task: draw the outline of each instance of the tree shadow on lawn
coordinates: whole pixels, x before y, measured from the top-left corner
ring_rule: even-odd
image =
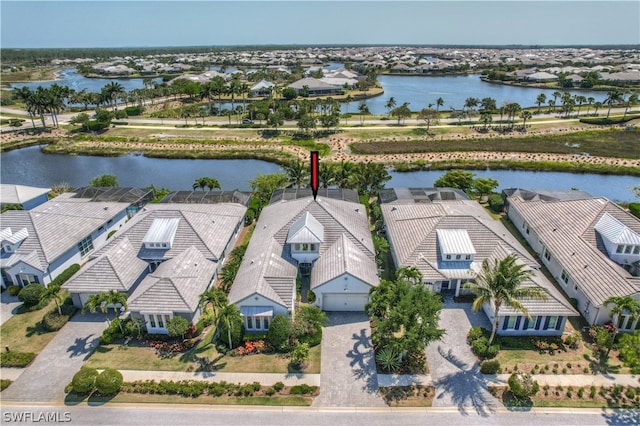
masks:
[[[363,388],[367,393],[377,394],[379,390],[375,362],[372,348],[370,340],[366,333],[365,329],[361,329],[359,334],[354,333],[351,339],[355,341],[352,349],[347,352],[347,357],[351,359],[350,364],[353,370],[353,374],[357,380],[365,379],[365,384]]]
[[[495,410],[498,400],[491,396],[483,377],[479,370],[479,366],[476,363],[470,370],[466,363],[455,356],[450,349],[446,354],[440,345],[437,350],[443,358],[452,364],[457,367],[458,371],[442,377],[434,382],[436,389],[436,399],[444,398],[448,393],[453,404],[458,407],[459,412],[464,415],[469,415],[467,408],[473,408],[477,414],[486,417]]]
[[[26,331],[25,336],[27,337],[31,337],[35,335],[41,335],[49,333],[50,331],[45,328],[44,324],[40,321],[33,326],[26,327]]]

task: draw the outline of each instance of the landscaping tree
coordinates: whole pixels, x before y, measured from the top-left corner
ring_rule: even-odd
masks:
[[[424,108],[418,112],[417,118],[424,121],[427,126],[426,130],[429,131],[431,124],[438,124],[438,113],[435,109],[428,107],[430,108]]]
[[[211,288],[200,295],[199,304],[204,310],[210,303],[213,310],[214,317],[216,322],[216,327],[218,321],[219,313],[228,303],[227,295],[221,289],[215,288]]]
[[[192,186],[194,190],[199,188],[203,190],[203,192],[206,187],[210,191],[214,189],[221,189],[221,185],[219,181],[215,178],[209,177],[201,177],[197,178]]]
[[[445,187],[456,188],[461,190],[465,192],[471,191],[474,187],[474,178],[475,174],[471,172],[460,170],[449,170],[443,175],[434,182],[434,187]]]
[[[390,114],[393,117],[397,119],[397,124],[400,125],[401,119],[403,123],[406,118],[411,116],[411,111],[409,107],[407,101],[400,106],[393,109]]]
[[[167,322],[166,325],[167,330],[170,337],[175,337],[180,336],[184,339],[185,334],[189,328],[190,324],[185,318],[176,315]]]
[[[619,341],[619,348],[620,354],[625,365],[627,365],[631,370],[631,374],[640,374],[640,331],[637,331],[633,334],[624,334]]]
[[[290,327],[289,322],[282,314],[278,314],[274,316],[269,328],[267,335],[267,340],[273,347],[277,349],[281,349],[284,345],[288,343],[290,332]]]
[[[287,187],[288,181],[287,175],[280,173],[272,173],[274,174],[257,175],[254,179],[249,182],[254,193],[259,199],[263,205],[269,202],[270,199],[274,190]]]
[[[298,343],[294,348],[290,356],[290,360],[293,365],[296,369],[300,369],[305,362],[309,360],[310,349],[308,343]]]
[[[485,303],[493,304],[494,311],[494,318],[492,326],[492,333],[486,346],[491,346],[498,327],[499,311],[503,304],[523,313],[526,317],[530,317],[528,311],[520,300],[524,298],[531,298],[544,301],[548,298],[546,290],[541,287],[522,287],[521,284],[530,279],[534,272],[522,263],[518,263],[518,258],[514,255],[510,255],[501,260],[495,259],[492,266],[487,259],[483,261],[481,273],[476,277],[476,283],[468,282],[464,287],[469,289],[477,296],[472,305],[474,311],[480,310]]]
[[[109,174],[104,174],[94,178],[89,182],[89,186],[94,187],[117,187],[118,185],[117,176]]]
[[[473,181],[473,187],[480,197],[482,197],[490,194],[499,184],[497,180],[490,178],[478,178]]]
[[[53,299],[55,303],[59,316],[62,316],[61,306],[60,305],[63,301],[62,295],[59,292],[60,286],[49,284],[49,286],[43,289],[40,298],[41,301]]]
[[[610,311],[610,315],[614,327],[611,339],[611,343],[608,347],[607,351],[605,355],[605,360],[608,356],[618,333],[618,329],[622,325],[623,315],[627,315],[629,317],[629,321],[633,322],[640,317],[640,302],[636,301],[632,296],[627,296],[623,297],[617,296],[611,296],[604,301],[604,306],[614,305]]]
[[[95,388],[97,392],[101,395],[112,395],[117,393],[120,389],[123,383],[123,377],[121,373],[117,370],[111,368],[107,368],[99,374],[95,380]]]
[[[306,305],[300,307],[296,313],[293,323],[291,326],[291,332],[294,337],[298,337],[306,335],[311,335],[320,331],[327,323],[328,319],[325,313],[316,306]]]
[[[219,313],[220,335],[225,337],[229,349],[232,349],[241,343],[244,330],[243,321],[238,307],[232,303],[222,308]]]
[[[98,373],[96,369],[86,367],[82,367],[74,376],[72,380],[72,388],[74,393],[82,395],[90,393],[94,389],[96,380]]]
[[[36,305],[40,302],[42,293],[45,291],[45,287],[41,285],[36,283],[31,283],[22,288],[18,294],[18,299],[27,306],[32,306]]]
[[[107,292],[100,292],[89,296],[82,309],[83,314],[88,310],[92,313],[95,313],[98,309],[103,313],[104,313],[108,323],[110,326],[110,321],[108,317],[108,307],[112,306],[114,312],[115,318],[119,319],[120,313],[120,307],[126,310],[127,308],[127,294],[118,292],[115,290],[111,290]],[[123,333],[122,325],[119,321],[120,328]]]
[[[535,395],[539,390],[539,384],[533,380],[530,374],[522,373],[513,373],[509,378],[508,382],[511,393],[518,399],[526,399],[531,397]]]

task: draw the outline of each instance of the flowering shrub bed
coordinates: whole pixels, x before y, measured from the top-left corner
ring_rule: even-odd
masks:
[[[248,355],[254,353],[265,353],[274,351],[269,343],[264,340],[257,340],[255,341],[245,341],[243,346],[239,346],[236,350],[237,355]]]
[[[194,342],[191,340],[184,340],[186,341],[172,343],[164,341],[145,341],[144,343],[149,346],[153,348],[158,352],[164,354],[169,354],[180,353],[190,349],[194,346]]]

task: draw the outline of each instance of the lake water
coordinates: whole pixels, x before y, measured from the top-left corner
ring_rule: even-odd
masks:
[[[249,181],[259,174],[275,173],[282,170],[279,165],[259,160],[213,160],[159,159],[132,155],[117,157],[73,156],[42,153],[39,147],[35,146],[0,154],[0,180],[4,183],[47,187],[64,181],[74,187],[84,186],[94,177],[105,173],[117,175],[120,186],[133,186],[142,187],[150,185],[176,190],[190,189],[196,178],[209,176],[217,178],[224,189],[250,190]],[[604,196],[614,201],[630,202],[635,200],[631,188],[640,185],[639,177],[607,175],[495,170],[474,171],[478,177],[492,177],[500,182],[499,190],[509,187],[560,189],[576,188],[596,196]],[[387,187],[430,187],[445,171],[423,171],[403,173],[391,171],[392,178]]]
[[[431,103],[435,106],[437,99],[441,97],[445,103],[441,109],[462,109],[467,98],[472,97],[480,99],[487,97],[495,99],[498,106],[511,102],[516,102],[523,106],[534,106],[536,98],[540,93],[544,93],[548,100],[553,98],[552,94],[556,89],[542,89],[494,84],[483,82],[478,75],[450,76],[400,76],[380,75],[378,79],[384,90],[384,94],[365,101],[371,113],[380,115],[388,112],[385,106],[390,97],[394,97],[398,106],[407,102],[411,111],[418,111]],[[127,91],[144,87],[142,78],[127,79],[85,78],[72,68],[67,68],[60,71],[60,79],[54,82],[15,83],[12,87],[26,86],[33,90],[39,86],[48,87],[54,83],[67,86],[77,91],[86,89],[90,92],[99,92],[103,87],[111,82],[119,82]],[[592,97],[597,101],[603,101],[607,95],[602,91],[572,91],[571,94]],[[348,105],[342,104],[342,112],[357,113],[358,102],[353,102]],[[331,63],[328,69],[335,69],[343,64]],[[231,108],[231,103],[222,104],[222,108]],[[230,72],[236,69],[230,66],[226,71]],[[161,78],[155,78],[154,82],[161,82]],[[558,98],[556,104],[561,105]],[[582,111],[587,110],[584,105]]]

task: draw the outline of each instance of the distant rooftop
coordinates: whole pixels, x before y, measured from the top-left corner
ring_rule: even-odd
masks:
[[[272,204],[278,201],[285,201],[306,198],[312,196],[312,190],[309,188],[287,188],[285,189],[278,189],[273,192],[270,202]],[[359,203],[359,198],[357,192],[349,189],[320,188],[317,195],[321,197],[352,202]]]
[[[453,201],[454,200],[467,200],[469,199],[463,191],[453,188],[390,188],[380,191],[379,198],[381,203],[391,203],[395,201],[399,201],[404,202],[413,200],[416,203],[428,203],[437,200]]]
[[[73,198],[87,198],[93,201],[120,202],[128,203],[132,204],[142,202],[147,202],[153,200],[154,196],[154,191],[150,189],[145,189],[130,187],[82,187],[74,191]]]
[[[579,200],[593,198],[590,194],[583,191],[577,190],[549,189],[534,189],[512,188],[507,188],[502,191],[505,197],[520,196],[524,201],[539,200],[546,201],[569,200]]]
[[[43,194],[50,192],[51,188],[44,188],[20,185],[4,184],[0,184],[0,202],[4,204],[22,204]]]

